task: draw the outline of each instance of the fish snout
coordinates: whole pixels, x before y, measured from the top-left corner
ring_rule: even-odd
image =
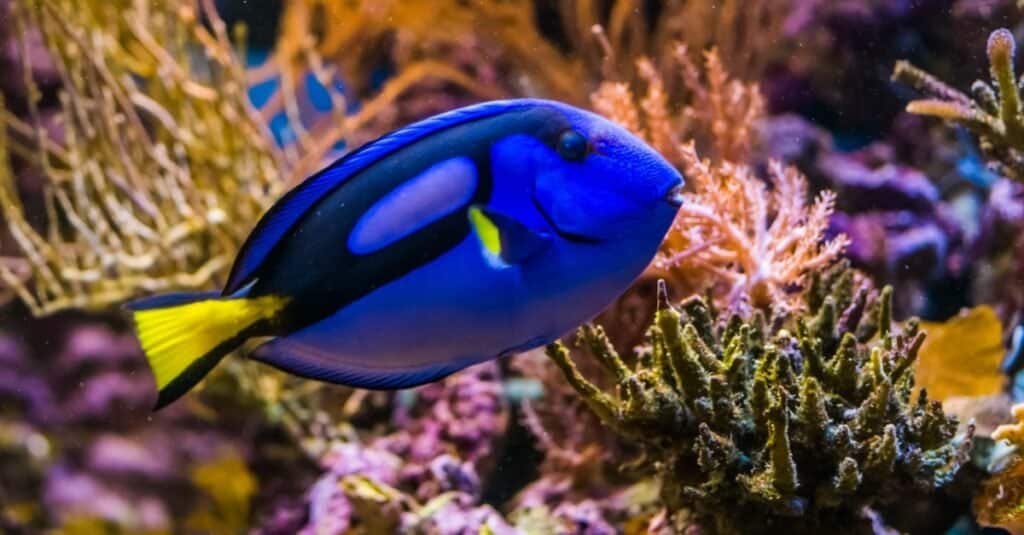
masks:
[[[681,181],[666,192],[664,199],[672,206],[677,209],[681,207],[684,201],[683,192],[683,183]]]

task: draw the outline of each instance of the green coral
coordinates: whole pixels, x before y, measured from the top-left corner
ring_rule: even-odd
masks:
[[[644,463],[662,479],[662,501],[671,514],[696,516],[711,533],[772,532],[783,527],[794,533],[810,533],[827,526],[856,534],[868,529],[862,510],[932,492],[949,483],[965,460],[970,440],[955,440],[957,423],[922,391],[915,393],[912,366],[924,337],[915,320],[898,327],[891,318],[891,290],[876,291],[844,266],[815,277],[805,297],[806,312],[785,317],[721,317],[699,297],[683,303],[681,312],[663,302],[648,333],[649,346],[641,351],[633,368],[628,367],[599,328],[581,328],[578,338],[618,382],[614,393],[603,391],[581,375],[564,344],[551,344],[546,350],[573,386],[608,427],[645,447]]]
[[[989,59],[991,84],[977,79],[971,86],[971,97],[949,86],[934,76],[904,61],[897,62],[892,76],[894,80],[907,84],[922,92],[927,98],[913,101],[908,104],[907,111],[915,114],[935,117],[966,127],[979,136],[980,146],[994,170],[1004,176],[1024,182],[1024,110],[1021,106],[1021,83],[1014,70],[1015,43],[1013,34],[1008,29],[997,29],[990,34],[986,52]]]

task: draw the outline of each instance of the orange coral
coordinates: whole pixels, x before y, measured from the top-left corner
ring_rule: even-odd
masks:
[[[765,103],[757,85],[746,83],[729,76],[716,48],[704,52],[704,75],[690,57],[687,45],[677,44],[674,48],[676,75],[670,78],[662,74],[647,57],[637,60],[637,71],[645,87],[643,93],[631,89],[627,83],[605,81],[590,97],[595,110],[623,125],[644,139],[676,165],[682,167],[687,159],[681,139],[694,138],[703,151],[717,159],[744,161],[750,154],[758,122],[765,116]],[[668,86],[677,82],[685,89],[685,94],[672,99]],[[688,103],[675,109],[671,103],[677,100]]]
[[[641,57],[636,68],[645,85],[642,93],[621,82],[604,82],[591,98],[594,109],[634,132],[685,172],[691,192],[648,275],[667,278],[683,295],[711,288],[720,305],[732,308],[751,306],[761,308],[797,306],[797,301],[791,297],[809,271],[827,266],[840,255],[848,242],[844,235],[823,243],[823,238],[834,203],[834,195],[827,191],[808,207],[806,179],[795,170],[771,163],[767,184],[742,162],[749,160],[757,126],[765,113],[764,101],[757,86],[730,77],[715,48],[704,53],[703,73],[689,57],[686,45],[677,44],[674,55],[678,73],[673,79],[662,75],[650,60]],[[668,88],[675,78],[686,88],[686,105],[675,107]],[[697,143],[719,163],[714,164],[697,156]]]
[[[767,184],[756,176],[749,166],[725,162],[715,165],[698,157],[692,143],[680,147],[687,178],[693,189],[686,197],[684,204],[649,274],[663,277],[690,290],[711,289],[720,305],[734,309],[749,306],[762,309],[799,306],[793,290],[799,288],[809,272],[826,267],[839,257],[849,241],[844,235],[824,242],[823,237],[834,206],[834,193],[822,192],[811,205],[806,205],[807,187],[805,178],[794,169],[772,161]]]
[[[400,70],[412,62],[425,61],[456,68],[471,78],[483,79],[501,86],[508,94],[540,95],[578,104],[582,102],[601,79],[631,79],[635,76],[633,59],[645,55],[656,65],[671,65],[674,42],[680,41],[697,50],[718,46],[725,64],[735,71],[755,79],[771,59],[785,53],[781,41],[783,22],[791,12],[790,0],[726,0],[717,2],[668,0],[656,10],[648,9],[635,0],[538,2],[534,0],[356,0],[345,2],[325,0],[301,0],[287,3],[282,21],[282,38],[275,54],[275,62],[285,66],[302,57],[302,43],[310,44],[320,54],[341,66],[347,83],[359,90],[369,85],[368,76],[373,67],[387,61]],[[592,30],[596,24],[607,28],[606,39],[610,47],[596,47]],[[613,58],[606,54],[611,47],[618,52]]]

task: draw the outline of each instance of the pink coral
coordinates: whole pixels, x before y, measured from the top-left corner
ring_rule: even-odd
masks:
[[[674,281],[687,281],[692,289],[711,288],[720,305],[733,309],[799,306],[793,290],[800,287],[808,273],[826,267],[839,257],[849,241],[842,235],[823,242],[829,219],[834,209],[835,195],[830,192],[822,192],[813,203],[807,205],[807,182],[799,172],[775,162],[769,165],[769,180],[767,184],[755,175],[751,167],[725,162],[714,165],[698,157],[692,145],[682,146],[681,153],[685,163],[686,175],[692,187],[650,274]]]

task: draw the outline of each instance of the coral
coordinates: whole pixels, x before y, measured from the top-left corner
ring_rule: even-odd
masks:
[[[974,500],[974,511],[980,524],[984,526],[995,526],[1003,528],[1014,534],[1024,533],[1024,511],[1021,506],[1024,495],[1024,460],[1021,456],[1020,449],[1024,444],[1024,405],[1013,406],[1012,413],[1015,423],[1001,425],[992,434],[992,439],[998,441],[1007,441],[1015,450],[1003,467],[985,482],[981,490]]]
[[[470,2],[451,0],[438,1],[328,2],[321,0],[309,0],[289,3],[283,17],[282,40],[293,45],[275,52],[275,63],[287,66],[303,56],[296,44],[309,43],[320,55],[339,64],[358,90],[371,85],[374,68],[383,62],[404,70],[418,63],[438,72],[451,72],[452,66],[508,94],[536,94],[580,104],[600,80],[631,80],[636,78],[635,58],[648,55],[656,66],[671,63],[672,43],[679,41],[698,51],[718,46],[728,67],[755,78],[771,60],[784,54],[783,29],[791,13],[789,0],[726,1],[713,3],[671,0],[655,9],[644,8],[632,0],[560,2],[474,0]],[[595,46],[594,27],[602,27],[606,46]],[[446,73],[442,77],[454,82],[458,78]],[[439,96],[451,98],[451,91]]]
[[[772,162],[768,166],[768,185],[745,163],[752,158],[752,142],[766,110],[757,86],[730,78],[714,48],[704,54],[704,75],[688,57],[686,46],[676,45],[675,56],[685,86],[691,94],[690,102],[679,111],[672,111],[664,79],[646,58],[638,60],[638,71],[647,84],[644,93],[622,83],[603,83],[591,97],[594,109],[636,133],[684,171],[689,187],[685,202],[648,276],[667,278],[682,296],[712,288],[717,304],[728,309],[784,307],[796,302],[791,296],[807,272],[827,266],[841,254],[848,240],[840,235],[822,244],[834,203],[834,194],[822,193],[812,206],[806,206],[807,182],[797,171]],[[713,158],[701,160],[695,147],[699,142]]]
[[[997,29],[989,35],[987,50],[991,72],[991,84],[978,80],[971,87],[971,97],[949,86],[930,74],[904,61],[897,62],[892,79],[911,85],[929,98],[910,102],[907,106],[907,112],[933,117],[964,126],[978,135],[982,151],[999,174],[1017,180],[1024,180],[1024,112],[1021,108],[1021,98],[1014,66],[1015,45],[1013,33],[1006,29]]]
[[[623,125],[641,137],[678,167],[690,165],[683,140],[694,138],[705,153],[715,158],[736,162],[746,161],[750,154],[758,123],[765,115],[764,101],[756,84],[745,83],[730,76],[723,64],[717,49],[713,48],[704,53],[703,71],[691,59],[686,45],[677,43],[673,48],[673,66],[676,74],[671,78],[655,68],[654,64],[648,57],[637,60],[638,79],[646,87],[642,90],[621,82],[604,81],[591,96],[591,103],[596,111]],[[672,81],[686,89],[686,96],[674,98],[668,87]],[[686,102],[685,106],[675,109],[677,102]]]
[[[469,533],[493,533],[497,535],[512,535],[519,533],[502,518],[500,514],[488,505],[477,505],[473,497],[459,492],[448,492],[422,503],[392,486],[364,476],[350,475],[322,491],[332,494],[334,500],[329,509],[314,509],[312,523],[302,529],[301,534],[329,535],[347,533],[370,535],[388,533],[416,533],[446,535],[459,535]],[[345,503],[346,507],[340,507],[340,503]]]
[[[951,202],[942,198],[939,190],[925,174],[915,168],[895,162],[890,145],[876,143],[852,153],[834,153],[823,157],[817,164],[817,174],[838,196],[837,212],[830,221],[829,234],[845,234],[851,241],[846,253],[855,266],[866,271],[877,281],[895,285],[894,306],[901,315],[907,312],[926,313],[931,317],[942,317],[955,312],[957,305],[947,312],[927,294],[929,285],[939,285],[963,276],[969,265],[969,229],[963,225]]]
[[[600,422],[570,386],[566,384],[559,370],[538,349],[518,356],[512,361],[512,367],[527,377],[539,382],[543,390],[543,400],[524,400],[521,405],[522,423],[535,438],[536,446],[544,455],[540,477],[521,491],[514,501],[517,507],[553,506],[564,501],[572,501],[608,495],[617,491],[623,482],[614,477],[615,470],[610,466],[615,459],[627,456],[628,446],[614,436],[603,432]],[[577,423],[571,426],[563,425],[568,421]]]
[[[770,188],[747,166],[725,162],[714,165],[698,158],[691,144],[680,148],[682,157],[686,159],[686,175],[692,188],[654,264],[652,275],[664,276],[673,283],[683,282],[683,295],[710,288],[719,306],[730,310],[784,308],[798,307],[800,302],[797,296],[807,274],[828,267],[842,252],[848,242],[844,235],[822,242],[836,197],[829,192],[821,193],[812,205],[806,205],[806,180],[794,169],[774,163],[769,166]]]
[[[399,402],[393,416],[395,431],[372,441],[371,446],[388,451],[403,459],[404,465],[399,478],[402,484],[414,489],[414,495],[420,498],[432,497],[449,490],[457,490],[477,495],[480,490],[480,474],[490,472],[497,441],[505,430],[508,416],[497,366],[494,362],[478,365],[438,383],[427,385],[416,390],[414,402],[407,405]]]
[[[477,529],[484,523],[497,530],[505,521],[491,509],[479,505],[483,479],[490,471],[497,443],[505,429],[507,414],[496,364],[487,363],[470,368],[439,383],[431,384],[409,392],[412,396],[404,402],[398,397],[389,431],[377,437],[351,437],[347,440],[333,439],[319,461],[325,472],[308,493],[308,521],[303,529],[309,533],[348,533],[352,528],[356,532],[375,533],[421,529],[431,533],[463,533],[467,527],[454,524],[467,521]]]
[[[1000,425],[992,434],[992,439],[997,441],[1002,440],[1006,440],[1012,445],[1018,448],[1024,447],[1024,405],[1019,404],[1012,407],[1012,415],[1016,422],[1011,424]]]
[[[5,267],[0,274],[36,315],[71,307],[95,308],[117,303],[142,292],[179,288],[206,288],[229,267],[233,252],[249,229],[235,222],[254,221],[283,188],[278,176],[283,162],[246,102],[244,72],[234,61],[223,25],[215,22],[211,31],[197,20],[205,12],[188,7],[152,7],[143,2],[111,4],[43,1],[15,7],[15,27],[24,32],[27,25],[40,32],[63,83],[58,122],[62,129],[60,141],[31,126],[39,120],[34,91],[29,89],[30,122],[26,124],[1,108],[2,123],[14,133],[5,148],[35,163],[46,175],[47,230],[38,233],[26,218],[18,196],[9,178],[0,188],[0,207],[32,273],[32,283],[24,283]],[[206,49],[205,77],[194,74],[199,66],[186,51],[195,43]],[[35,81],[26,76],[25,85],[33,89]]]
[[[990,204],[983,204],[982,176],[977,176],[979,187],[958,175],[973,170],[967,148],[954,150],[948,137],[953,133],[939,127],[926,132],[924,118],[904,113],[898,117],[892,135],[853,151],[837,150],[828,132],[800,117],[785,115],[771,118],[762,123],[760,149],[754,156],[755,169],[767,169],[774,158],[797,167],[805,174],[811,191],[834,190],[837,203],[826,232],[827,238],[843,234],[850,240],[844,256],[878,283],[894,285],[894,308],[897,316],[919,315],[940,321],[974,302],[993,302],[980,296],[968,302],[963,282],[976,266],[983,263],[991,247],[983,243],[998,228],[1015,228],[1004,223],[1005,218],[993,216]],[[1001,189],[1002,182],[996,182],[992,190]]]
[[[869,284],[841,266],[815,276],[805,294],[806,312],[767,320],[759,313],[746,321],[735,315],[716,316],[713,308],[697,297],[684,302],[680,312],[663,302],[650,329],[650,343],[630,369],[614,349],[592,331],[581,330],[580,339],[618,383],[614,391],[601,390],[579,373],[565,346],[555,343],[546,350],[572,385],[611,430],[645,447],[643,463],[662,478],[661,500],[672,514],[695,513],[704,527],[718,533],[787,530],[798,533],[840,528],[853,533],[867,533],[862,509],[937,491],[952,480],[969,451],[970,437],[955,440],[956,423],[922,390],[914,395],[913,364],[925,336],[914,320],[898,327],[891,319],[891,289],[876,293]]]
[[[941,401],[956,396],[980,397],[998,394],[1003,391],[1006,381],[1000,366],[1004,354],[1002,325],[994,310],[987,306],[980,306],[966,311],[942,323],[923,322],[920,327],[929,335],[920,350],[916,368],[917,383],[928,391],[932,398]]]
[[[330,100],[329,109],[311,117],[293,78],[282,74],[281,90],[258,111],[247,100],[250,74],[243,63],[245,27],[236,27],[234,42],[209,0],[179,4],[123,0],[114,3],[43,0],[15,4],[12,17],[20,45],[29,118],[23,120],[0,105],[0,121],[11,134],[0,146],[0,208],[23,256],[0,261],[2,281],[38,316],[69,308],[103,309],[144,293],[181,289],[208,289],[222,283],[236,250],[258,217],[288,185],[319,168],[335,147],[362,140],[391,126],[388,107],[420,82],[435,75],[430,69],[414,68],[399,73],[353,111],[334,82],[334,71],[303,42],[281,45],[302,50],[303,68]],[[29,163],[45,176],[45,229],[40,232],[29,218],[6,161],[9,153]],[[29,42],[36,34],[45,46],[46,58],[60,76],[59,107],[43,116],[32,63]],[[267,122],[280,115],[291,135],[281,147],[276,144]]]

